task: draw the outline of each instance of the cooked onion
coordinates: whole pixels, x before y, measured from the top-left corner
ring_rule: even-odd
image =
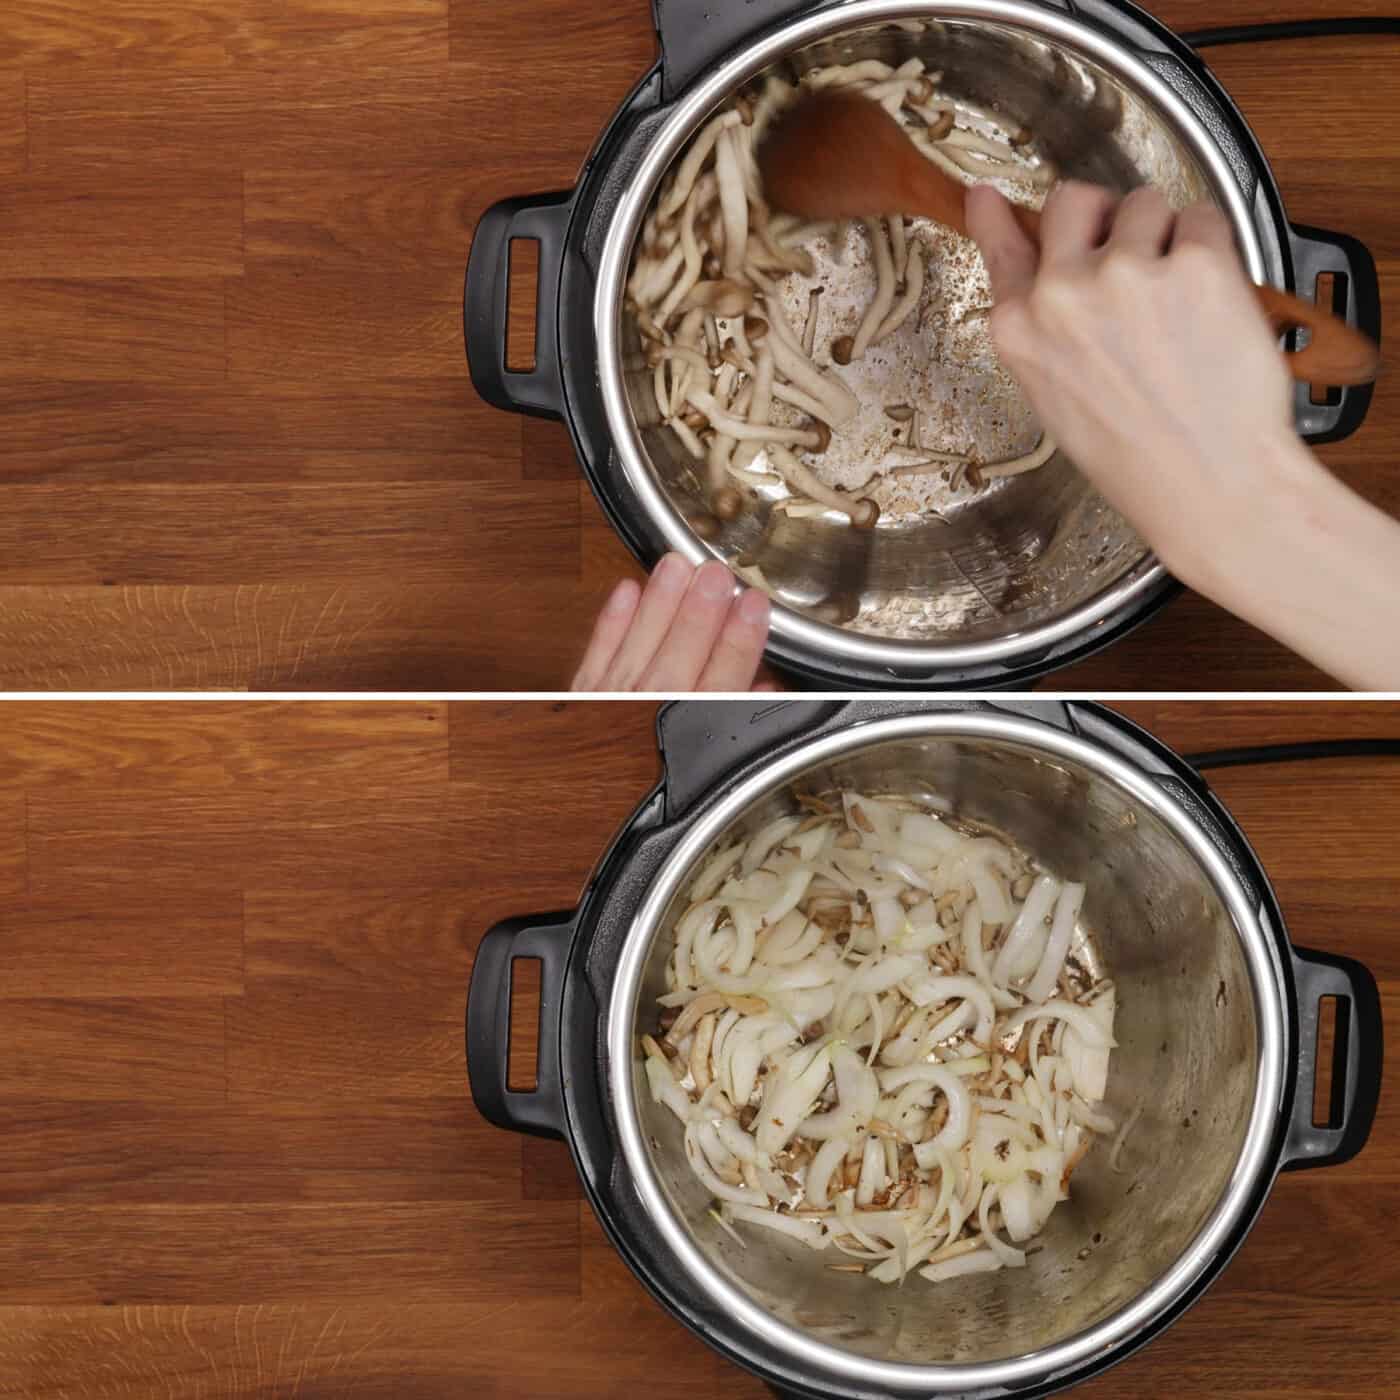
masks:
[[[649,1089],[683,1122],[686,1157],[728,1227],[758,1225],[816,1249],[834,1247],[880,1282],[899,1283],[913,1270],[932,1281],[1026,1262],[1022,1246],[1042,1229],[1096,1135],[1117,1129],[1100,1107],[1114,1040],[1115,988],[1103,980],[1075,999],[1056,994],[1085,891],[1032,868],[1026,857],[997,836],[967,831],[937,796],[922,802],[844,792],[839,800],[806,799],[815,816],[782,816],[705,862],[677,924],[660,1005],[680,1009],[666,1035],[641,1037]]]

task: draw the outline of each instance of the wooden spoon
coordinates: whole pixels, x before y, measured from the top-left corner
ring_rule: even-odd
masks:
[[[897,121],[878,104],[857,93],[823,92],[804,98],[777,123],[759,151],[759,165],[770,205],[808,219],[825,221],[891,214],[924,215],[968,236],[964,186],[926,159]],[[1311,333],[1307,347],[1284,356],[1295,379],[1324,386],[1360,384],[1374,380],[1379,364],[1378,347],[1365,335],[1321,307],[1266,284],[1253,288],[1277,335],[1301,326]],[[1039,212],[1013,204],[1016,217],[1031,238],[1039,243]]]

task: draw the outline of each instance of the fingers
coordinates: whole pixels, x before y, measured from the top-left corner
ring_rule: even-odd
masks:
[[[1000,303],[1028,294],[1035,279],[1038,262],[1038,250],[1015,218],[1010,202],[991,186],[978,186],[968,189],[965,205],[969,233],[979,246],[988,270],[994,302]]]
[[[1107,242],[1108,249],[1122,251],[1153,259],[1164,255],[1172,237],[1175,215],[1169,204],[1157,191],[1145,186],[1130,192],[1122,201],[1113,217],[1111,230]]]
[[[609,690],[633,690],[656,654],[676,618],[695,570],[683,556],[672,553],[663,557],[654,570],[626,633],[612,661],[603,673],[599,688]]]
[[[640,585],[631,579],[624,579],[613,589],[597,619],[583,658],[571,685],[572,691],[593,691],[601,688],[600,683],[614,660],[636,613],[642,591]]]
[[[628,579],[616,587],[601,611],[571,689],[578,691],[635,691],[747,690],[754,685],[767,640],[772,605],[764,593],[749,590],[736,599],[734,576],[725,564],[713,559],[696,571],[681,555],[669,554],[659,562],[644,590]]]
[[[695,689],[707,691],[747,691],[753,684],[760,665],[769,630],[771,607],[768,597],[758,590],[750,589],[744,593],[730,611]]]
[[[1057,186],[1046,201],[1041,221],[1041,261],[1045,268],[1064,267],[1078,262],[1102,244],[1116,199],[1111,192],[1100,187],[1072,181]]]
[[[1177,216],[1171,246],[1173,250],[1192,244],[1197,244],[1234,255],[1235,247],[1230,225],[1222,212],[1212,204],[1198,203],[1180,212]]]
[[[650,691],[692,690],[706,664],[730,612],[735,590],[734,577],[726,564],[711,559],[695,573],[667,633],[638,681],[638,688]]]

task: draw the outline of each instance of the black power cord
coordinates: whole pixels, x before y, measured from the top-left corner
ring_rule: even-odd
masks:
[[[1224,26],[1185,32],[1178,36],[1192,48],[1233,44],[1347,35],[1400,35],[1400,17],[1353,17],[1345,18],[1289,21],[1237,26]]]
[[[1400,757],[1400,739],[1364,739],[1321,740],[1214,750],[1183,756],[1186,763],[1198,771],[1206,769],[1298,761],[1358,757]]]

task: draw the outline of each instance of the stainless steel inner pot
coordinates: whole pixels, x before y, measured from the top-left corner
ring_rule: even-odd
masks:
[[[790,22],[699,82],[656,135],[619,204],[602,255],[593,312],[600,380],[609,428],[630,485],[671,546],[697,562],[714,555],[735,566],[758,565],[776,600],[774,638],[903,674],[1031,656],[1165,586],[1165,573],[1138,537],[1061,454],[1036,472],[1002,481],[974,498],[939,501],[939,515],[887,515],[872,533],[854,530],[829,518],[791,518],[760,496],[743,516],[702,541],[692,524],[707,515],[701,472],[658,418],[635,324],[623,307],[623,286],[641,223],[667,171],[708,116],[742,87],[773,72],[793,81],[810,66],[877,57],[894,65],[916,54],[941,74],[944,90],[1030,127],[1061,173],[1123,190],[1150,180],[1177,205],[1209,197],[1227,212],[1251,278],[1264,276],[1259,238],[1229,164],[1202,120],[1125,47],[1069,18],[1039,6],[1002,0],[948,0],[936,6],[911,0],[855,0]],[[1027,413],[997,365],[984,329],[942,329],[920,341],[911,320],[890,345],[891,374],[923,376],[923,391],[957,405],[991,388],[1002,426],[966,414],[968,438],[983,445],[1000,432],[1011,452],[1026,445]],[[931,267],[926,300],[944,285]]]
[[[876,720],[814,740],[742,783],[695,825],[661,868],[634,920],[620,961],[607,1029],[609,1078],[626,1178],[698,1287],[738,1325],[827,1373],[902,1396],[1028,1383],[1107,1352],[1184,1296],[1246,1214],[1262,1173],[1269,1173],[1282,1095],[1286,1032],[1280,966],[1265,916],[1187,808],[1155,781],[1095,744],[1012,716],[943,713]],[[957,814],[1001,830],[1051,872],[1088,883],[1083,917],[1120,992],[1106,1108],[1120,1121],[1139,1104],[1144,1111],[1121,1152],[1121,1175],[1108,1169],[1109,1146],[1099,1143],[1074,1176],[1071,1199],[1056,1208],[1027,1267],[933,1286],[914,1276],[898,1289],[827,1269],[828,1256],[751,1229],[741,1249],[707,1215],[711,1202],[686,1165],[679,1123],[647,1093],[636,1038],[653,1027],[673,925],[698,866],[716,849],[790,808],[794,791],[829,792],[843,788],[951,798]]]

